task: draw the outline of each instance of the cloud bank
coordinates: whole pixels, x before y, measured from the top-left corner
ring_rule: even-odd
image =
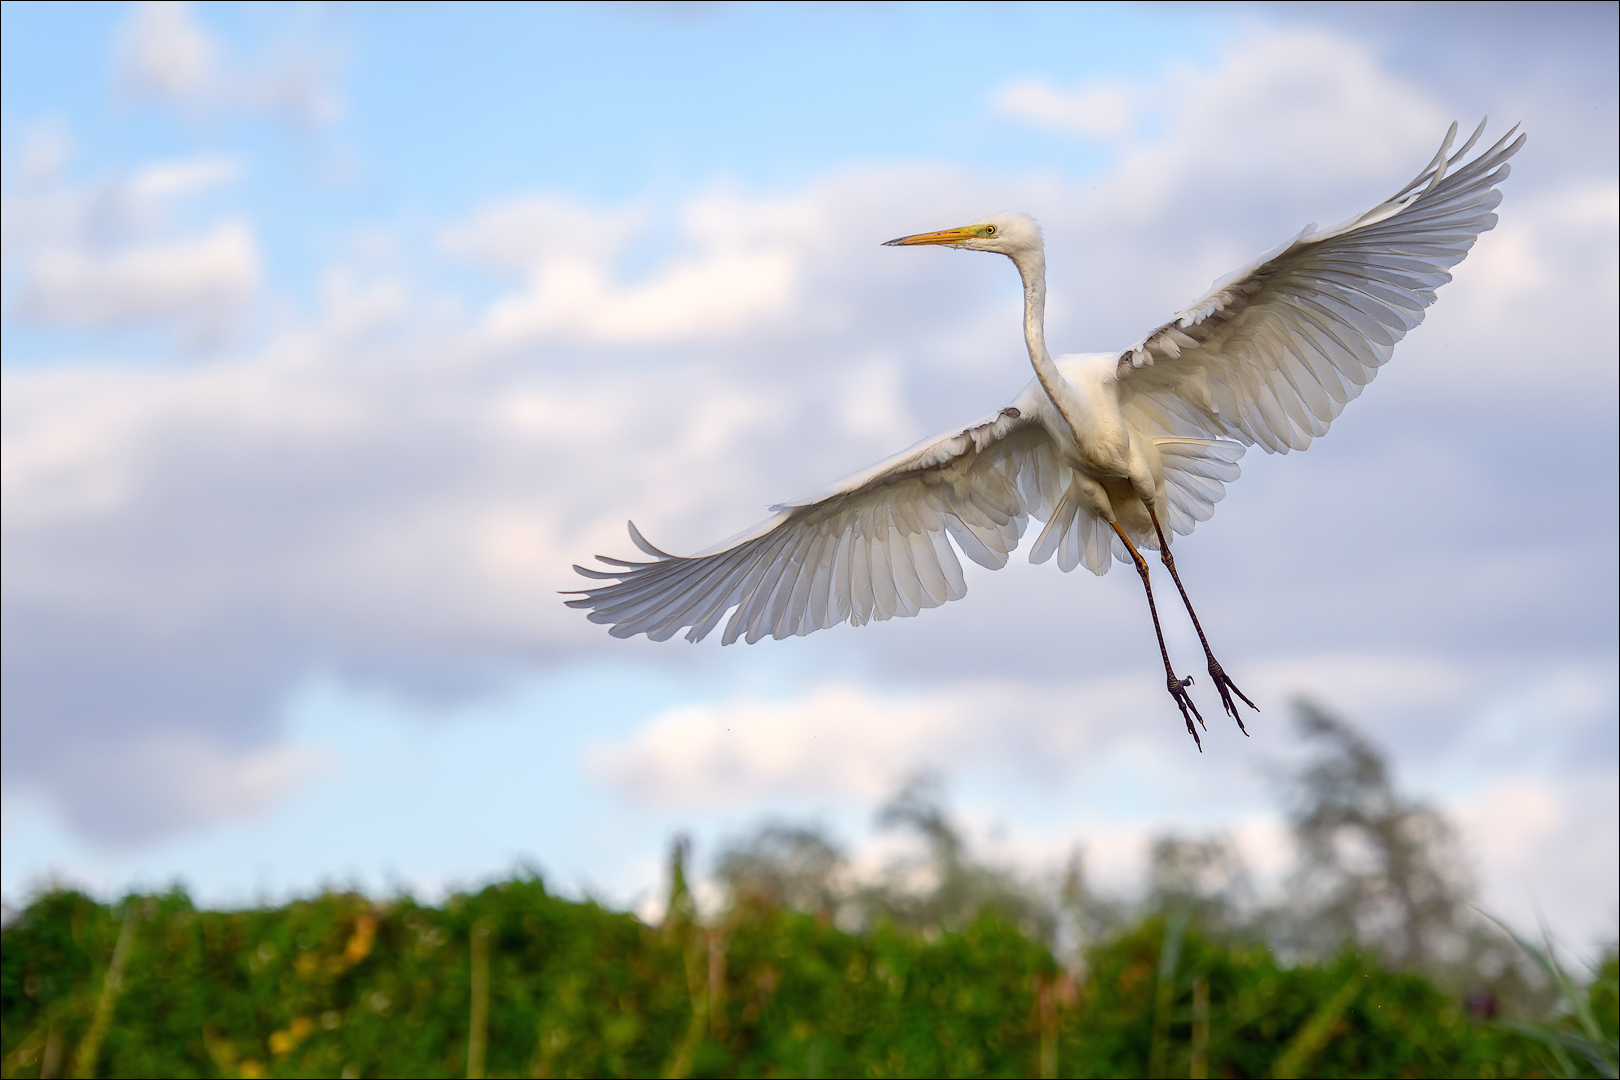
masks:
[[[1012,271],[989,258],[878,249],[881,239],[1021,206],[1041,217],[1052,253],[1052,341],[1077,350],[1121,346],[1200,293],[1207,282],[1306,223],[1348,216],[1383,197],[1427,159],[1451,118],[1444,104],[1347,37],[1300,28],[1237,34],[1215,64],[1150,83],[1009,83],[988,104],[1018,121],[1113,143],[1109,165],[1085,181],[979,173],[945,164],[851,165],[768,195],[721,183],[671,198],[588,204],[554,191],[519,192],[427,228],[437,278],[333,260],[314,310],[277,320],[257,223],[233,211],[200,221],[190,208],[229,194],[243,166],[217,156],[159,162],[97,184],[70,184],[45,142],[5,205],[8,317],[48,328],[159,329],[220,344],[205,362],[141,367],[93,362],[8,370],[4,377],[5,785],[54,806],[85,838],[126,847],[261,810],[323,767],[280,733],[284,702],[324,672],[433,703],[493,694],[515,673],[609,655],[691,675],[708,695],[597,747],[588,768],[608,788],[665,809],[739,810],[779,800],[872,799],[912,765],[1044,776],[1054,791],[1082,783],[1185,809],[1240,777],[1234,757],[1181,766],[1185,745],[1152,679],[1154,649],[1134,580],[1061,578],[1052,567],[969,574],[970,597],[918,619],[819,635],[796,656],[792,697],[733,693],[716,650],[614,642],[558,602],[576,560],[626,552],[626,516],[663,547],[693,551],[754,522],[768,503],[806,491],[1007,400],[1027,378]],[[1404,758],[1452,771],[1460,806],[1482,832],[1513,822],[1501,858],[1514,868],[1609,798],[1612,692],[1613,499],[1600,468],[1612,458],[1616,357],[1611,335],[1553,346],[1547,329],[1614,325],[1617,191],[1613,175],[1537,170],[1535,131],[1500,214],[1421,329],[1327,439],[1298,461],[1250,455],[1227,503],[1180,561],[1240,683],[1265,693],[1270,717],[1299,688],[1370,715]],[[226,50],[181,6],[148,5],[133,15],[121,60],[127,90],[184,109],[247,108]],[[1534,736],[1513,696],[1565,669],[1589,694],[1558,706],[1551,758],[1523,763]],[[1501,708],[1515,717],[1494,753],[1509,761],[1489,783],[1467,726]],[[484,291],[438,284],[470,270]],[[1197,655],[1185,627],[1171,647]]]

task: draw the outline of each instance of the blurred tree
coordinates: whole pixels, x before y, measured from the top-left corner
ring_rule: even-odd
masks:
[[[1077,846],[1071,853],[1065,869],[1058,897],[1058,938],[1056,948],[1077,971],[1083,968],[1086,951],[1119,932],[1135,918],[1129,904],[1120,899],[1098,891],[1093,887],[1085,870],[1084,850]]]
[[[1424,966],[1444,953],[1473,887],[1452,827],[1436,810],[1396,793],[1383,755],[1354,728],[1307,701],[1296,703],[1296,725],[1313,753],[1284,784],[1284,805],[1297,845],[1297,863],[1289,882],[1286,925],[1291,945],[1307,956],[1328,956],[1352,942],[1376,953],[1384,963],[1400,969]]]
[[[840,850],[815,826],[768,823],[746,839],[729,844],[719,860],[716,875],[734,904],[745,900],[816,915],[826,920],[834,917],[847,891],[842,877],[846,862]]]
[[[1296,724],[1313,752],[1281,785],[1285,810],[1297,844],[1296,861],[1281,905],[1270,913],[1268,935],[1286,954],[1321,960],[1349,946],[1369,952],[1391,969],[1421,970],[1463,1000],[1477,1019],[1488,1020],[1502,1014],[1526,1017],[1542,1016],[1556,999],[1556,989],[1507,935],[1472,908],[1475,887],[1454,828],[1438,810],[1397,792],[1383,753],[1352,726],[1306,700],[1296,702]]]
[[[669,888],[662,925],[666,937],[670,940],[684,940],[685,933],[697,918],[696,904],[687,879],[686,868],[691,849],[691,841],[686,835],[677,835],[671,842],[669,861]]]
[[[1146,907],[1150,913],[1184,912],[1191,923],[1209,934],[1228,935],[1245,929],[1256,905],[1252,881],[1240,852],[1229,836],[1217,835],[1200,838],[1160,836],[1151,844]]]
[[[920,774],[909,779],[877,815],[880,827],[909,830],[923,841],[925,851],[921,859],[901,859],[888,866],[882,882],[859,889],[855,897],[869,925],[887,921],[901,928],[933,933],[943,929],[959,930],[989,911],[1031,936],[1051,942],[1057,923],[1053,902],[1039,887],[1022,881],[1013,872],[972,860],[960,831],[945,809],[943,784],[936,775]]]

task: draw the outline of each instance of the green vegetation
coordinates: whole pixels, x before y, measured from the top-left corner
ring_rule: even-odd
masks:
[[[4,1075],[90,1074],[98,1062],[86,1059],[99,1007],[111,1014],[98,1053],[103,1076],[461,1076],[468,1072],[475,937],[486,934],[489,989],[484,1031],[488,1076],[738,1075],[1429,1076],[1600,1075],[1566,1047],[1615,1034],[1614,962],[1582,997],[1584,1016],[1544,1028],[1482,1024],[1422,975],[1391,973],[1350,952],[1322,965],[1281,966],[1265,946],[1215,941],[1180,917],[1156,915],[1089,951],[1081,977],[1060,967],[1049,948],[990,911],[960,930],[924,935],[884,926],[865,936],[847,933],[812,915],[747,901],[709,928],[676,914],[661,927],[548,894],[539,880],[511,880],[436,908],[336,894],[270,911],[199,913],[182,894],[131,898],[113,908],[68,891],[43,896],[4,930]],[[128,942],[120,992],[107,1002],[106,973],[121,936]]]
[[[660,924],[549,894],[538,877],[518,877],[436,906],[338,893],[255,912],[200,912],[181,891],[106,905],[65,889],[41,895],[5,925],[0,959],[0,1052],[4,1076],[904,1076],[1613,1076],[1619,1011],[1613,953],[1590,981],[1569,977],[1549,946],[1521,945],[1459,907],[1466,890],[1436,851],[1446,832],[1431,812],[1396,798],[1377,757],[1343,725],[1308,712],[1327,734],[1302,773],[1321,795],[1290,807],[1303,855],[1285,905],[1254,904],[1231,846],[1217,839],[1158,841],[1147,898],[1134,906],[1092,895],[1077,860],[1061,887],[1045,889],[973,860],[932,787],[913,783],[885,810],[883,821],[916,834],[924,854],[877,881],[851,882],[838,849],[811,828],[771,826],[731,847],[716,867],[726,901],[703,919],[687,886],[687,846],[674,845],[666,914]],[[1333,828],[1383,835],[1349,872],[1333,859]]]

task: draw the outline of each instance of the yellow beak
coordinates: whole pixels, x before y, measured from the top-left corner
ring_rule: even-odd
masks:
[[[911,235],[887,241],[881,246],[954,245],[958,245],[977,236],[977,230],[971,226]]]

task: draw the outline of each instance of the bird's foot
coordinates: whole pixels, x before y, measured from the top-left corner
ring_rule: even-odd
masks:
[[[1231,696],[1233,693],[1252,709],[1259,711],[1257,706],[1233,683],[1218,661],[1211,654],[1208,669],[1211,679],[1219,693],[1225,710],[1237,723],[1243,733],[1247,736],[1247,730]]]
[[[1192,675],[1178,680],[1172,672],[1167,672],[1167,688],[1182,713],[1188,732],[1193,737],[1200,753],[1202,749],[1199,733],[1193,722],[1196,717],[1199,726],[1205,726],[1201,716],[1186,689],[1193,681]]]

